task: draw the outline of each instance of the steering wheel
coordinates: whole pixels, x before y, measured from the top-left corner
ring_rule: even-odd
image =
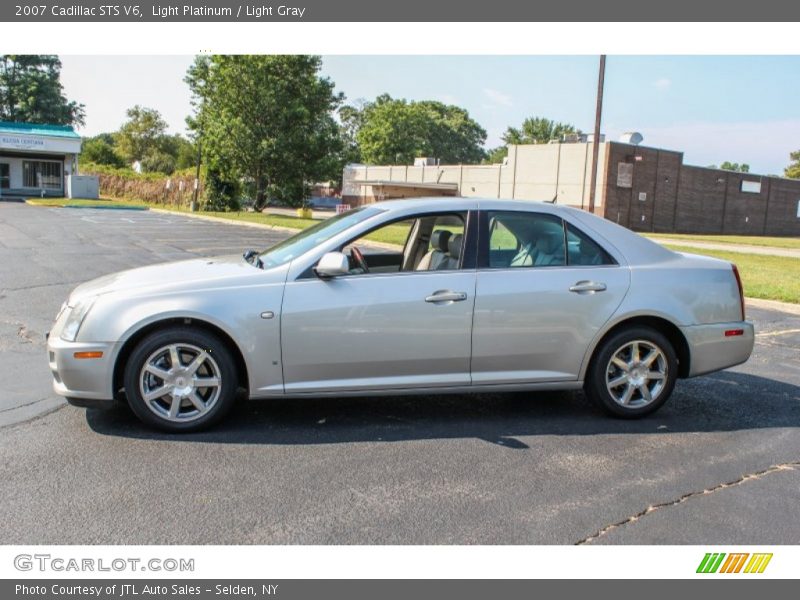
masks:
[[[369,268],[363,254],[357,246],[352,246],[350,250],[350,257],[353,262],[365,273],[369,273]]]

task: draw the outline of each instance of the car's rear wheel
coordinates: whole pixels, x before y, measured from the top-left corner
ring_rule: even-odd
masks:
[[[585,392],[592,400],[612,415],[624,418],[637,418],[653,413],[667,401],[673,390],[677,376],[677,359],[675,351],[668,339],[656,330],[646,327],[630,327],[613,335],[603,342],[596,351],[588,372],[585,384]]]
[[[230,352],[218,337],[208,332],[184,327],[175,327],[147,335],[133,350],[125,367],[124,380],[126,395],[132,410],[144,422],[165,431],[184,432],[202,430],[220,421],[231,408],[235,400],[237,384],[236,367]]]

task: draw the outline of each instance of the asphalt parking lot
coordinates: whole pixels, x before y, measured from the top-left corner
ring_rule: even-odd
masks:
[[[680,381],[670,402],[652,418],[633,422],[609,419],[587,403],[581,394],[562,393],[301,400],[242,403],[222,426],[208,433],[177,436],[155,433],[142,427],[125,407],[88,411],[67,406],[51,392],[43,336],[69,290],[84,280],[132,266],[266,246],[285,237],[285,233],[144,212],[52,209],[0,203],[0,515],[0,544],[241,544],[246,543],[397,544],[800,544],[800,363],[800,315],[750,307],[758,332],[755,354],[745,365],[706,377]]]

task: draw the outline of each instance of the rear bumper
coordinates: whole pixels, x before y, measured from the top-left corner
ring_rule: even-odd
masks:
[[[114,343],[99,343],[67,342],[57,336],[49,335],[47,344],[48,360],[53,379],[53,389],[59,395],[66,397],[71,404],[85,406],[90,403],[94,405],[105,402],[111,402],[113,398],[113,357],[116,349]],[[75,358],[75,352],[102,352],[102,358]]]
[[[720,370],[740,364],[748,360],[752,352],[754,344],[754,328],[752,322],[738,322],[696,325],[680,328],[688,343],[690,355],[690,365],[689,378]],[[741,331],[740,335],[725,335],[731,331]]]

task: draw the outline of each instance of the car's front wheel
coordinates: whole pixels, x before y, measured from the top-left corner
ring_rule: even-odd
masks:
[[[184,327],[173,327],[147,335],[135,348],[129,357],[124,374],[125,391],[130,407],[142,421],[165,431],[178,432],[198,431],[216,423],[226,415],[235,401],[237,382],[235,363],[226,345],[216,336],[206,331]]]
[[[664,404],[672,393],[677,376],[677,358],[674,348],[666,337],[656,330],[646,327],[630,327],[613,335],[603,342],[597,350],[588,371],[585,383],[585,391],[589,398],[615,417],[636,418],[653,413]]]

